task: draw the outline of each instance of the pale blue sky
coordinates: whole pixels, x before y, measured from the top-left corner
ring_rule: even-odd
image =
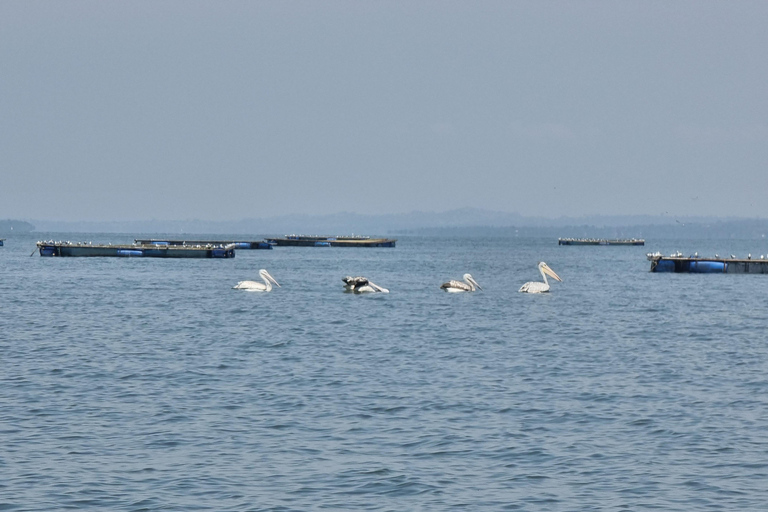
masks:
[[[79,220],[205,219],[225,220],[296,213],[324,214],[345,211],[374,214],[473,207],[531,215],[652,214],[768,217],[768,2],[652,1],[557,2],[271,1],[2,1],[0,11],[0,217]]]

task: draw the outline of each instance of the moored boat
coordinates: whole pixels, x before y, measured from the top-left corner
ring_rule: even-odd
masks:
[[[143,257],[166,258],[235,258],[235,245],[217,245],[181,246],[141,244],[93,244],[89,242],[66,242],[42,241],[37,243],[40,255],[50,257],[56,256],[61,257]]]
[[[644,239],[605,239],[583,238],[558,238],[558,245],[623,245],[642,246],[645,244]]]
[[[650,271],[658,273],[717,273],[740,274],[768,274],[768,260],[763,257],[759,259],[745,258],[722,258],[718,256],[713,258],[701,257],[697,255],[685,257],[679,253],[669,256],[664,256],[658,253],[647,254],[647,258],[651,263]]]
[[[135,239],[134,242],[143,245],[159,245],[182,246],[193,246],[208,245],[221,246],[234,245],[236,249],[272,249],[272,244],[264,240],[256,241],[230,240],[205,240],[159,239]]]
[[[294,235],[286,235],[285,237],[277,238],[266,238],[268,243],[278,246],[326,247],[390,247],[392,248],[396,246],[396,239],[376,238],[372,238],[365,236],[316,236]]]

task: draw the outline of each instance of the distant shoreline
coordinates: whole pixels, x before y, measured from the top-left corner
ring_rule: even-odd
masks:
[[[651,215],[565,217],[554,219],[522,216],[518,214],[474,209],[462,209],[443,212],[414,212],[407,214],[367,215],[348,213],[315,216],[307,215],[288,215],[275,217],[245,219],[234,221],[178,220],[105,221],[10,220],[0,221],[0,233],[38,232],[43,233],[125,233],[140,234],[156,233],[186,235],[248,235],[283,236],[287,234],[322,235],[417,236],[461,236],[583,238],[699,238],[728,239],[764,239],[768,234],[768,219],[740,218],[649,216]]]

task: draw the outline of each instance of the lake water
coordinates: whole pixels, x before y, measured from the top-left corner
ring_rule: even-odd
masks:
[[[768,254],[766,241],[696,240],[648,242],[645,247],[559,247],[554,239],[401,237],[396,249],[276,248],[271,251],[239,251],[232,260],[189,260],[29,257],[38,238],[130,243],[133,236],[40,234],[9,237],[0,257],[0,510],[234,510],[275,511],[334,510],[418,511],[437,510],[766,510],[768,493],[768,276],[651,274],[645,253]],[[543,296],[516,293],[525,281],[541,279],[535,265],[543,259],[564,279]],[[265,295],[231,290],[239,280],[256,279],[259,268],[267,268],[282,286]],[[392,292],[362,297],[343,293],[342,276],[363,275]],[[472,294],[443,294],[439,284],[469,271],[484,289]]]

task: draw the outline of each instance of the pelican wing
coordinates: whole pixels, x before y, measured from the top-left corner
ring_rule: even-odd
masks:
[[[452,280],[448,282],[441,285],[441,289],[448,291],[473,291],[470,285],[464,282],[455,280]]]
[[[540,293],[549,292],[550,287],[547,283],[532,281],[534,282],[528,282],[521,286],[518,292],[527,293]]]
[[[260,283],[255,281],[241,281],[236,284],[232,289],[237,289],[255,291],[262,291],[266,289],[266,285],[264,283]]]

